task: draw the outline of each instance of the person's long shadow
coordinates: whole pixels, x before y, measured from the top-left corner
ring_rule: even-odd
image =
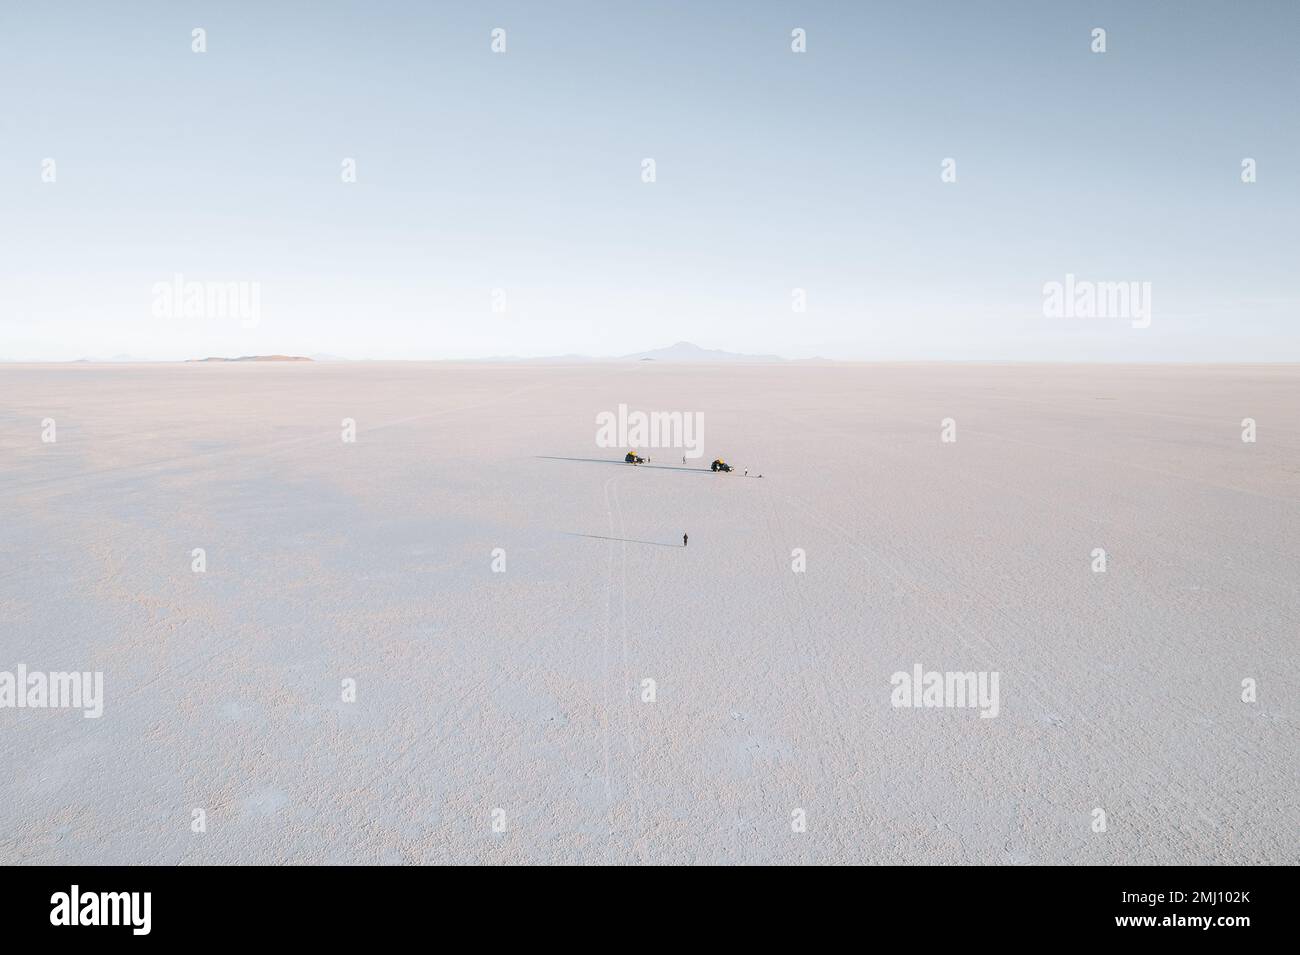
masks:
[[[570,536],[575,536],[593,539],[661,546],[677,547],[678,545],[674,543],[670,543],[629,539],[586,534],[571,533]]]
[[[589,463],[596,463],[613,464],[626,466],[630,463],[621,460],[599,459],[589,459],[570,457],[546,456],[535,456],[540,459],[556,460]],[[667,469],[700,473],[712,473],[710,468],[704,467],[695,468],[682,466],[657,465],[650,463],[631,466],[644,468]]]

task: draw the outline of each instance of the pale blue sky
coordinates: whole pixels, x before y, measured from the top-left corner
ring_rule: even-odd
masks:
[[[626,353],[686,339],[711,348],[849,359],[1300,360],[1300,186],[1300,4],[1292,2],[947,3],[212,2],[4,4],[0,21],[0,358],[63,360],[123,353],[154,359],[275,352],[393,358]],[[1044,318],[1042,286],[1071,272],[1086,280],[1151,282],[1152,327],[1134,330],[1128,320]],[[155,318],[152,287],[178,273],[189,280],[260,282],[261,320]],[[1089,51],[1091,28],[1106,28],[1108,53]],[[191,53],[191,28],[207,29],[208,53]],[[507,29],[507,54],[489,51],[492,28]],[[808,53],[790,53],[792,28],[807,30]],[[791,313],[791,288],[807,289],[808,312]],[[359,182],[340,182],[343,158],[356,157]],[[1258,182],[1240,182],[1242,158],[1258,160]],[[939,181],[944,157],[957,159],[957,183]],[[642,158],[656,159],[658,182],[641,183]],[[506,314],[491,311],[491,288],[506,289]],[[57,182],[41,182],[42,159],[56,160]]]

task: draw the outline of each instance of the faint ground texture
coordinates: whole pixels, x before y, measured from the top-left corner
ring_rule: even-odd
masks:
[[[0,861],[14,863],[850,862],[854,863],[1296,863],[1300,614],[1300,370],[1296,366],[876,365],[253,364],[0,366],[0,670],[102,670],[104,717],[57,709],[0,709]],[[595,415],[618,408],[702,413],[705,455],[682,466],[680,451],[649,449],[650,466],[622,465],[624,449],[595,446]],[[893,708],[890,677],[919,663],[929,670],[998,671],[1001,711]],[[729,476],[706,470],[715,456],[737,465]],[[942,419],[954,418],[957,441],[940,441]],[[356,420],[356,443],[341,440],[343,418]],[[41,442],[44,418],[56,421],[57,442]],[[206,573],[191,571],[193,549],[206,550]],[[1094,548],[1107,551],[1107,572],[1092,572]],[[1257,421],[1257,442],[1241,440],[1246,417]],[[791,570],[794,549],[806,551],[806,573]],[[1257,701],[1242,702],[1245,679],[1257,681]],[[356,680],[356,702],[343,701],[343,680]]]

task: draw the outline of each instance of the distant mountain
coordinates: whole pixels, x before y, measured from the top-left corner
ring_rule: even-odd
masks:
[[[682,341],[664,348],[622,356],[623,360],[648,360],[670,362],[780,362],[785,360],[779,356],[742,354],[713,349],[704,349],[692,343]]]
[[[192,362],[311,362],[311,358],[300,356],[268,355],[266,356],[242,356],[233,358],[225,357],[209,357],[202,359],[191,359]]]
[[[569,353],[562,355],[534,357],[506,356],[491,356],[480,359],[464,359],[467,361],[483,363],[575,363],[594,362],[602,360],[586,355]]]
[[[615,361],[710,362],[783,362],[787,360],[777,355],[754,355],[702,348],[689,342],[679,342],[669,347],[619,356],[605,356],[601,357],[572,353],[561,355],[533,357],[507,356],[495,356],[484,359],[468,359],[472,361],[503,363],[595,363]]]

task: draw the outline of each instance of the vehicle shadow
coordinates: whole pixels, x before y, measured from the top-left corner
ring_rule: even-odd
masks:
[[[595,463],[612,464],[642,468],[662,469],[684,471],[699,473],[712,473],[708,467],[695,467],[660,465],[646,462],[638,465],[631,465],[627,462],[621,460],[577,458],[573,457],[541,456],[535,456],[540,459],[568,461],[587,463]]]

